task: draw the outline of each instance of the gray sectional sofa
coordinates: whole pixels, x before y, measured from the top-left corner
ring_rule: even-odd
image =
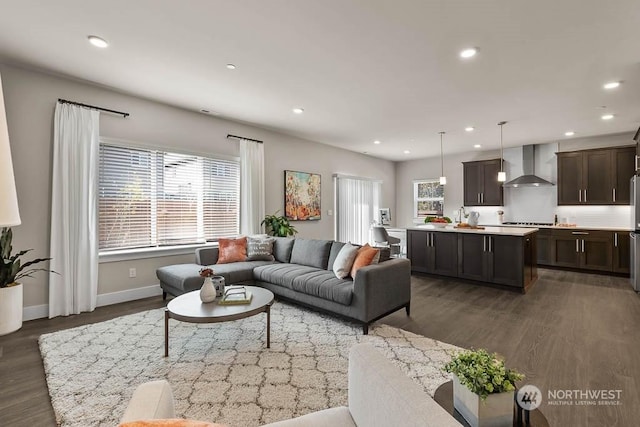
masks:
[[[218,257],[218,247],[196,249],[196,263],[166,266],[157,269],[156,273],[163,291],[163,299],[168,293],[175,296],[201,288],[203,279],[198,274],[203,265],[211,267],[217,275],[223,276],[227,284],[244,284],[264,287],[272,291],[277,297],[347,318],[363,324],[364,335],[368,333],[368,327],[372,322],[404,307],[409,316],[411,295],[410,274],[410,261],[406,259],[391,259],[361,268],[354,279],[338,279],[333,272],[333,264],[344,243],[328,240],[275,238],[273,254],[275,261],[249,261],[225,264],[216,264]]]

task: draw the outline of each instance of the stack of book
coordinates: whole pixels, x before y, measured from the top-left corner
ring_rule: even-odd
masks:
[[[218,302],[218,304],[223,305],[233,305],[250,304],[252,299],[252,295],[251,291],[247,291],[244,286],[238,287],[227,287],[223,296]]]

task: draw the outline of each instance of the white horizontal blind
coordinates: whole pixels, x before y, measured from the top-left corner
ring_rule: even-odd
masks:
[[[376,218],[375,214],[378,212],[381,193],[381,182],[362,178],[336,176],[336,224],[337,228],[336,232],[337,240],[344,242],[350,242],[360,244],[366,244],[369,240],[369,231],[372,223]]]
[[[209,158],[192,155],[118,146],[102,143],[100,147],[100,175],[99,210],[100,250],[108,250],[199,243],[239,234],[239,163],[235,161]]]

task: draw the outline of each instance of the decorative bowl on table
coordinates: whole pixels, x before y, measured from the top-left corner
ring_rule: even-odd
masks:
[[[446,222],[431,222],[428,224],[432,225],[437,228],[445,228],[445,227],[450,224]]]

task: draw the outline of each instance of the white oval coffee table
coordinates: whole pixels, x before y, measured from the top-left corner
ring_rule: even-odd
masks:
[[[267,323],[266,327],[267,337],[267,348],[270,348],[270,308],[274,301],[274,294],[270,291],[263,288],[253,286],[237,285],[242,286],[252,293],[253,297],[249,304],[228,305],[220,305],[216,302],[208,303],[204,303],[200,300],[199,291],[194,291],[184,294],[173,299],[169,302],[165,310],[165,357],[168,357],[169,341],[169,331],[168,327],[170,318],[181,321],[191,323],[214,323],[231,321],[246,318],[264,312],[267,314]]]

